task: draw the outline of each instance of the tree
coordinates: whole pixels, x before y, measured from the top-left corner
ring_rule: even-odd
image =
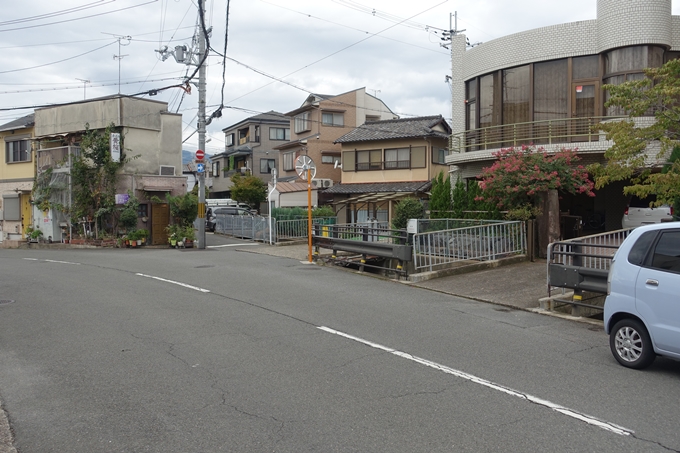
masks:
[[[255,176],[243,176],[239,174],[236,174],[230,178],[233,184],[231,191],[231,197],[237,201],[246,203],[251,206],[258,206],[267,199],[267,187],[265,183]]]
[[[189,192],[182,195],[174,196],[168,194],[166,195],[171,215],[177,224],[184,228],[192,226],[198,214],[198,198],[194,193]]]
[[[405,229],[409,219],[421,219],[424,215],[424,208],[422,203],[417,199],[411,197],[407,197],[398,202],[395,208],[392,220],[392,229]]]
[[[594,196],[593,190],[594,184],[589,178],[585,167],[575,164],[580,159],[573,150],[563,148],[551,156],[542,148],[538,148],[522,146],[522,149],[512,148],[503,149],[493,154],[497,159],[492,166],[483,169],[480,185],[482,192],[481,199],[495,203],[498,208],[506,210],[525,210],[533,208],[533,212],[538,214],[539,246],[541,251],[546,250],[548,244],[559,239],[559,211],[558,192],[578,193]]]
[[[452,195],[450,179],[448,176],[445,176],[442,170],[432,181],[432,186],[429,206],[431,218],[448,218],[451,216],[452,202],[451,195]]]
[[[117,130],[113,124],[109,125],[104,132],[89,129],[89,124],[85,124],[85,134],[81,137],[81,154],[73,158],[71,173],[73,187],[71,212],[71,218],[76,220],[86,218],[94,220],[95,228],[95,237],[99,238],[99,225],[104,216],[112,213],[115,209],[115,200],[116,186],[118,179],[118,170],[126,163],[122,143],[124,138],[121,134],[121,157],[119,162],[114,162],[111,158],[109,141],[111,133]]]
[[[657,204],[671,204],[680,197],[680,160],[669,161],[673,149],[680,141],[680,60],[671,60],[659,68],[645,69],[646,78],[629,81],[619,85],[604,85],[603,89],[609,93],[609,99],[604,105],[608,107],[619,107],[628,113],[629,119],[600,124],[599,128],[607,133],[607,138],[614,141],[614,145],[605,152],[606,165],[594,164],[588,168],[594,176],[597,189],[615,181],[630,181],[630,185],[624,187],[624,193],[637,195],[642,198],[652,194],[657,195]],[[635,122],[634,118],[649,115],[652,111],[656,120],[652,124]],[[658,164],[649,165],[649,157],[655,157]],[[665,164],[668,170],[662,172],[658,171]]]

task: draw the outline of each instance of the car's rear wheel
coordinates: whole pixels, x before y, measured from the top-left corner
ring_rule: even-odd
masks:
[[[636,369],[642,369],[650,365],[654,360],[656,356],[647,330],[642,323],[634,319],[624,319],[617,322],[612,329],[610,336],[610,348],[617,361],[623,366]]]

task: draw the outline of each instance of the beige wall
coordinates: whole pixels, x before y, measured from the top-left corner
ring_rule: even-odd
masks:
[[[436,177],[438,173],[443,171],[446,176],[448,173],[448,165],[442,165],[433,163],[432,158],[433,147],[447,149],[447,141],[444,139],[438,139],[434,140],[428,139],[415,139],[411,140],[393,140],[358,143],[343,144],[342,151],[363,151],[381,149],[384,157],[384,149],[401,148],[410,146],[415,147],[426,147],[426,168],[402,169],[371,171],[354,171],[347,168],[342,169],[342,184],[357,183],[390,182],[428,181]]]
[[[1,157],[0,158],[0,180],[22,180],[29,179],[32,181],[34,177],[34,157],[35,153],[31,151],[30,159],[28,162],[6,163],[6,142],[18,139],[30,139],[33,135],[33,127],[12,131],[0,132]],[[29,149],[33,150],[32,144],[29,144]]]

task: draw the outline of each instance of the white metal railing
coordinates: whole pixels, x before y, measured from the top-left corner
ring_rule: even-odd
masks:
[[[244,215],[237,215],[217,214],[215,217],[215,232],[229,235],[237,237],[251,239],[257,241],[268,242],[270,239],[269,219],[265,217]],[[272,228],[272,239],[276,242],[276,229]],[[272,222],[276,221],[272,218]]]
[[[422,233],[432,231],[437,231],[471,227],[475,226],[484,225],[503,223],[508,221],[500,220],[465,219],[444,218],[440,219],[417,219],[418,227],[417,232]]]
[[[284,239],[306,239],[308,232],[308,221],[307,217],[302,219],[282,220],[276,220],[275,226],[276,236],[279,240]],[[337,219],[336,217],[316,217],[312,219],[312,225],[332,225],[336,223]]]
[[[548,255],[548,265],[553,264],[558,264],[570,266],[578,266],[596,269],[608,270],[611,263],[612,258],[619,246],[633,229],[624,229],[593,235],[575,238],[550,244],[547,251]]]
[[[526,238],[525,223],[520,221],[501,221],[445,230],[418,233],[413,236],[413,260],[416,271],[433,271],[456,262],[471,260],[493,260],[513,255],[526,254]]]

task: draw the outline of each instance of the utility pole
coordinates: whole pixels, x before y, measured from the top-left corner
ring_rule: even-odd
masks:
[[[199,70],[199,81],[198,90],[199,94],[198,107],[198,148],[205,151],[206,137],[205,139],[206,129],[206,67],[203,60],[206,50],[206,42],[203,26],[199,31],[199,46],[198,61],[200,65]],[[198,232],[198,249],[205,249],[205,242],[206,238],[205,229],[205,171],[199,173],[198,182],[199,201]],[[198,1],[199,8],[203,8],[203,2]],[[199,11],[199,14],[203,15],[205,11]]]
[[[172,55],[177,63],[198,66],[198,91],[199,95],[198,104],[198,120],[197,124],[198,140],[198,149],[205,152],[206,138],[206,67],[203,61],[207,51],[205,31],[203,27],[203,20],[199,20],[199,29],[190,49],[186,45],[180,46],[176,46],[173,51],[169,51],[167,46],[155,51],[160,54],[163,62]],[[198,192],[199,192],[197,248],[201,249],[205,249],[206,244],[205,237],[206,214],[205,203],[205,166],[204,171],[198,173]],[[199,0],[198,3],[200,16],[204,14],[204,1]],[[198,43],[198,51],[194,51],[196,43]]]
[[[76,80],[83,82],[84,86],[84,101],[86,98],[86,84],[92,82],[89,80],[84,79],[76,78]]]

